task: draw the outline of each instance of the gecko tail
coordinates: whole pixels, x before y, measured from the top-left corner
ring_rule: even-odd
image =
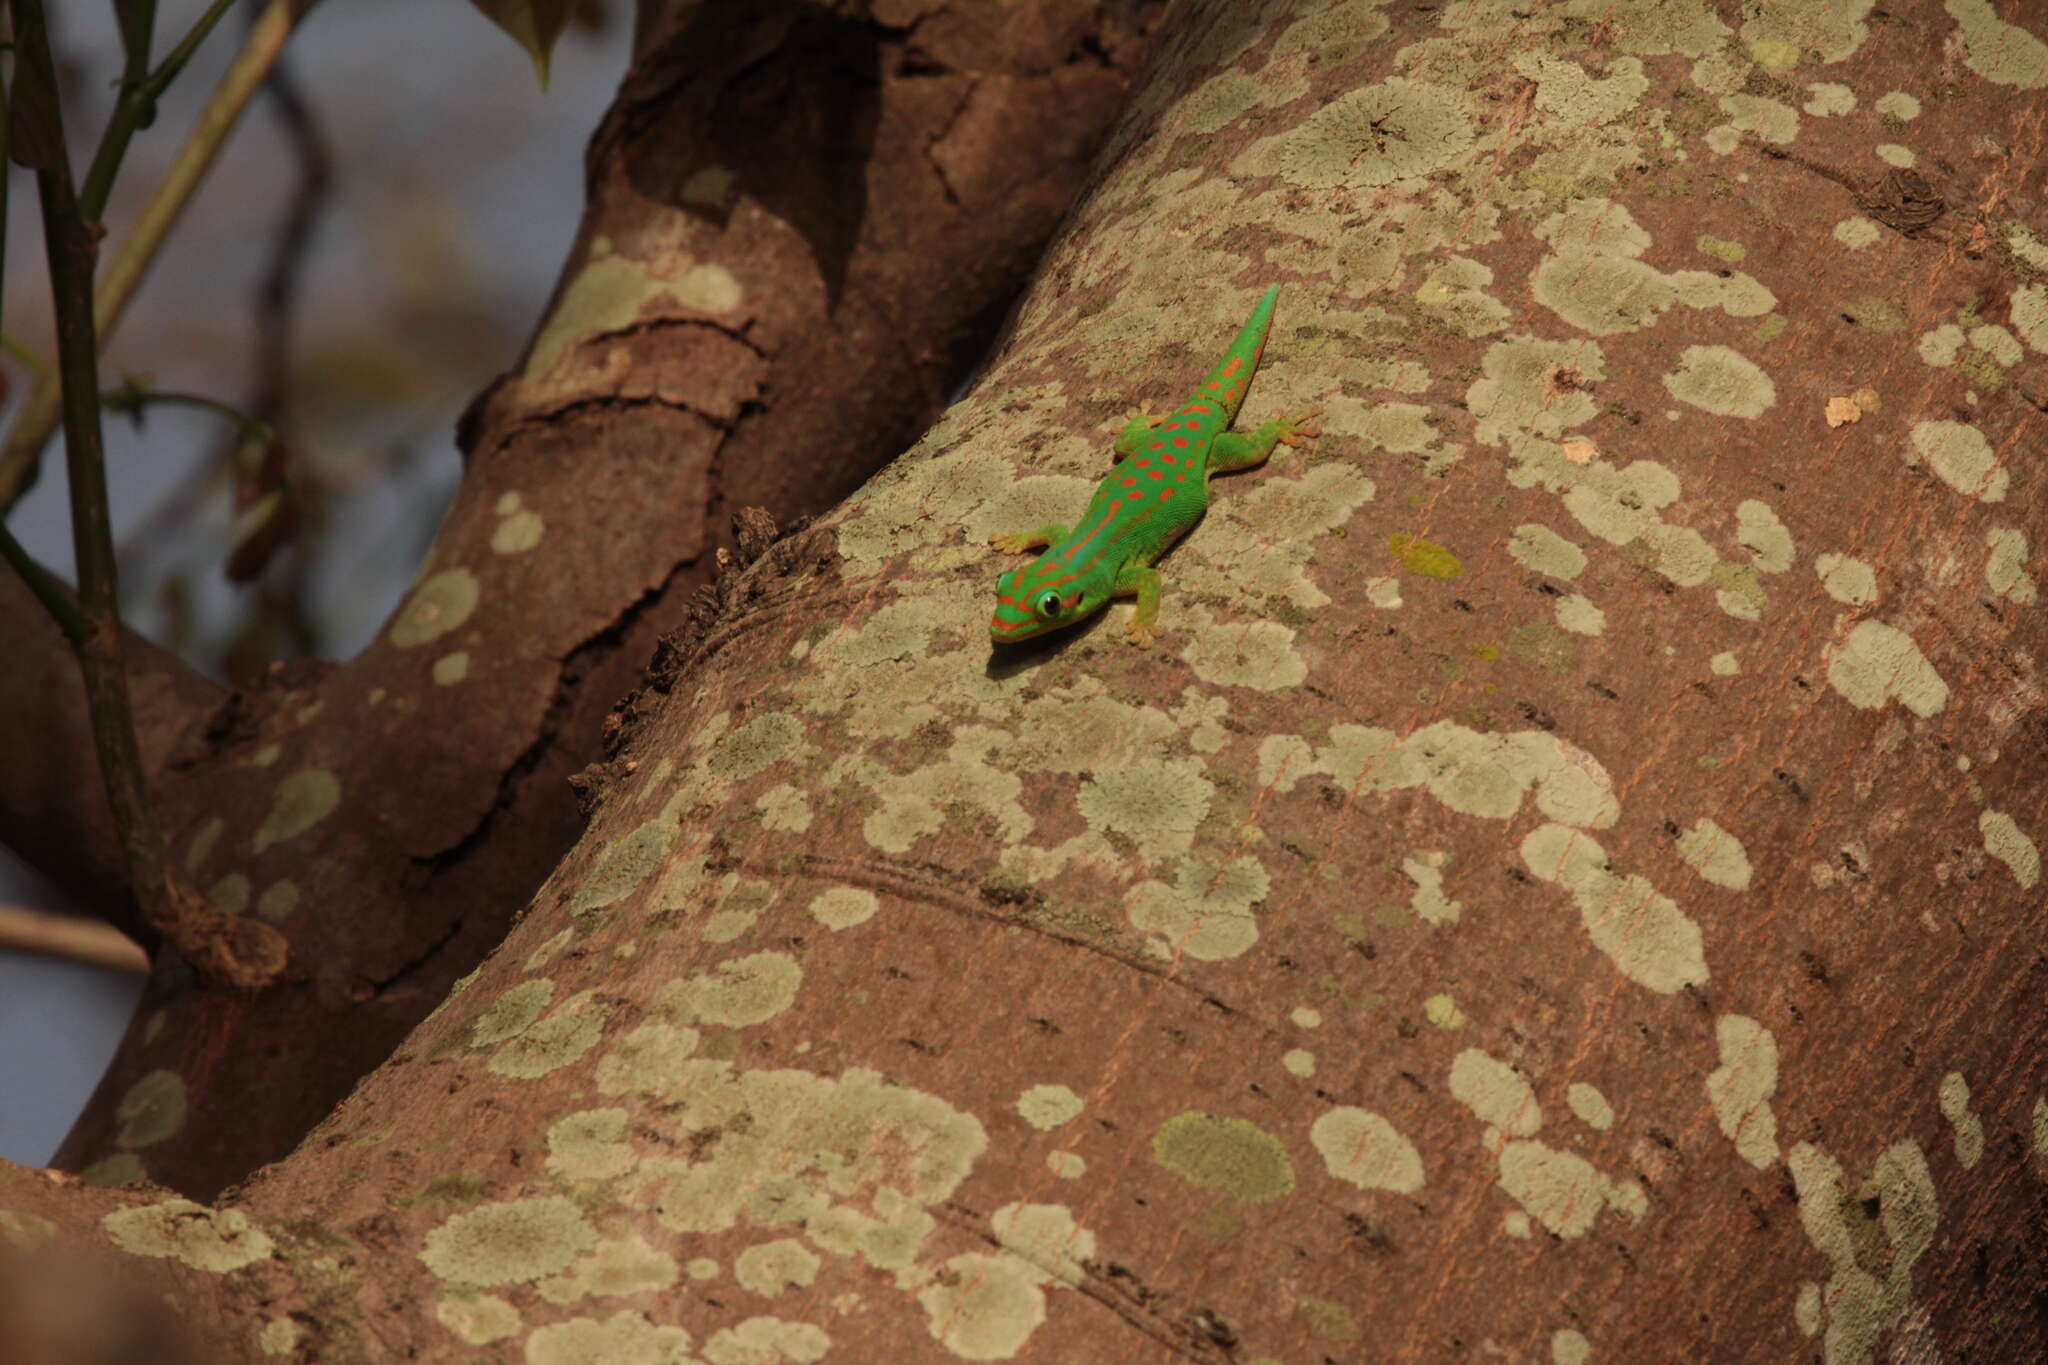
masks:
[[[1271,285],[1254,308],[1252,313],[1202,387],[1201,394],[1219,402],[1223,408],[1222,425],[1227,426],[1236,416],[1252,376],[1257,370],[1269,332],[1280,284]]]

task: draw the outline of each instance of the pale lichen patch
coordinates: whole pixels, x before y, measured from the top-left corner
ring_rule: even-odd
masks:
[[[1950,695],[1948,686],[1925,657],[1912,637],[1892,626],[1871,620],[1858,621],[1845,641],[1833,651],[1827,666],[1829,684],[1857,708],[1874,709],[1896,699],[1923,719],[1943,711]]]
[[[831,1339],[823,1329],[811,1323],[788,1321],[765,1315],[748,1318],[732,1328],[722,1328],[707,1339],[701,1351],[708,1365],[813,1365],[825,1360],[831,1349]]]
[[[338,808],[341,797],[341,786],[335,774],[324,768],[308,768],[282,780],[276,789],[271,807],[254,837],[253,852],[260,854],[270,847],[296,837],[322,822]]]
[[[2006,498],[2010,475],[1980,430],[1967,423],[1945,420],[1917,422],[1911,434],[1914,455],[1908,458],[1909,465],[1923,461],[1947,484],[1958,493],[1986,502],[2000,502]]]
[[[1986,533],[1986,543],[1989,548],[1985,571],[1987,585],[1999,596],[2023,606],[2032,604],[2037,599],[2037,586],[2026,570],[2028,547],[2026,533],[2016,528],[1994,528]]]
[[[637,1293],[656,1293],[672,1288],[679,1279],[678,1265],[671,1255],[653,1246],[636,1233],[602,1239],[590,1251],[578,1257],[565,1273],[540,1280],[535,1289],[541,1298],[553,1304],[569,1304],[587,1297],[615,1297]]]
[[[1133,886],[1124,899],[1132,925],[1145,933],[1159,935],[1168,954],[1212,962],[1240,956],[1258,942],[1259,932],[1254,908],[1270,890],[1270,879],[1262,863],[1247,854],[1217,865],[1195,856],[1182,860],[1171,885],[1152,879]]]
[[[774,1018],[793,1004],[804,973],[795,958],[786,952],[765,951],[726,961],[666,984],[656,997],[656,1011],[685,1024],[709,1024],[732,1028],[750,1027]]]
[[[225,820],[219,816],[212,816],[204,822],[196,832],[187,848],[184,860],[185,871],[189,874],[195,874],[211,854],[225,828]]]
[[[1960,1072],[1952,1071],[1944,1075],[1938,1086],[1938,1101],[1941,1112],[1951,1125],[1953,1133],[1953,1149],[1960,1166],[1970,1170],[1980,1161],[1984,1153],[1984,1128],[1981,1116],[1970,1108],[1970,1089],[1964,1076]]]
[[[1261,691],[1275,691],[1295,687],[1308,677],[1307,663],[1296,647],[1297,631],[1276,621],[1220,622],[1201,611],[1191,624],[1195,634],[1181,656],[1203,681],[1220,686],[1240,686]]]
[[[1581,594],[1568,594],[1556,600],[1554,610],[1558,625],[1565,630],[1578,635],[1595,636],[1605,632],[1607,620],[1604,610]]]
[[[1265,1204],[1293,1192],[1296,1173],[1284,1146],[1275,1136],[1245,1119],[1187,1110],[1166,1120],[1155,1133],[1150,1146],[1153,1159],[1166,1170],[1195,1186],[1221,1191],[1247,1204]]]
[[[1825,1352],[1828,1361],[1866,1363],[1876,1359],[1879,1346],[1914,1303],[1912,1279],[1915,1266],[1932,1245],[1939,1225],[1939,1202],[1924,1155],[1915,1142],[1901,1141],[1886,1149],[1877,1159],[1870,1179],[1859,1187],[1847,1186],[1841,1165],[1817,1145],[1797,1143],[1784,1157],[1798,1195],[1801,1224],[1812,1244],[1830,1263],[1834,1271],[1817,1297],[1824,1310]]]
[[[908,1266],[934,1223],[924,1207],[950,1197],[988,1143],[979,1121],[935,1096],[856,1067],[837,1079],[790,1069],[739,1070],[729,1061],[697,1056],[648,1067],[643,1057],[599,1074],[599,1090],[622,1083],[672,1104],[671,1131],[685,1156],[642,1155],[632,1199],[677,1232],[713,1233],[746,1224],[770,1228],[802,1228],[814,1243],[838,1255],[861,1254],[878,1266]]]
[[[1800,53],[1814,53],[1824,63],[1838,63],[1856,54],[1870,34],[1865,20],[1876,6],[1876,0],[1830,0],[1817,4],[1809,0],[1751,0],[1743,7],[1746,17],[1740,31],[1742,41],[1752,49],[1764,44],[1779,43]]]
[[[2023,889],[2031,890],[2039,881],[2041,872],[2041,856],[2037,846],[2010,815],[2004,812],[1987,809],[1980,814],[1978,824],[1985,851],[2005,864]]]
[[[1638,1220],[1647,1209],[1647,1199],[1639,1185],[1612,1180],[1585,1158],[1550,1147],[1539,1140],[1525,1138],[1507,1142],[1499,1153],[1499,1178],[1502,1189],[1531,1216],[1557,1237],[1574,1238],[1587,1234],[1602,1211],[1609,1208]]]
[[[1403,860],[1402,871],[1417,888],[1411,899],[1411,909],[1427,923],[1440,924],[1456,922],[1462,909],[1461,903],[1450,898],[1444,890],[1442,869],[1448,861],[1448,855],[1440,851],[1417,851]]]
[[[1525,523],[1515,528],[1509,537],[1508,550],[1514,559],[1530,570],[1565,580],[1574,579],[1587,565],[1587,557],[1578,545],[1545,526],[1534,523]]]
[[[1816,557],[1815,569],[1825,591],[1835,600],[1851,606],[1863,606],[1876,599],[1877,589],[1875,572],[1869,564],[1857,558],[1833,553],[1823,553]]]
[[[933,1281],[918,1293],[932,1337],[953,1354],[969,1360],[1007,1359],[1019,1353],[1047,1316],[1046,1294],[1018,1258],[967,1252],[947,1260]]]
[[[507,1040],[491,1057],[485,1067],[492,1073],[515,1079],[537,1079],[581,1059],[601,1038],[610,1007],[596,999],[593,992],[585,991],[567,998],[551,1015],[534,1023]]]
[[[1538,1131],[1544,1120],[1532,1086],[1516,1069],[1479,1048],[1462,1049],[1453,1060],[1449,1074],[1449,1092],[1491,1128],[1511,1136],[1528,1136]]]
[[[1079,1096],[1067,1086],[1055,1084],[1039,1084],[1028,1088],[1019,1096],[1015,1107],[1020,1117],[1035,1130],[1048,1131],[1066,1124],[1083,1112],[1084,1105]]]
[[[1075,792],[1075,808],[1090,829],[1131,839],[1146,856],[1155,860],[1188,850],[1216,792],[1199,760],[1146,758],[1118,768],[1098,771]]]
[[[995,824],[998,844],[1015,844],[1031,831],[1034,821],[1019,801],[1024,785],[1016,773],[985,762],[975,733],[961,731],[944,759],[908,773],[882,773],[867,783],[880,805],[863,820],[862,833],[871,845],[887,853],[905,854],[918,839],[938,833],[947,823],[948,813],[962,809],[979,813]]]
[[[1829,117],[1843,115],[1853,111],[1857,103],[1854,91],[1846,85],[1832,82],[1813,82],[1806,87],[1809,98],[1802,107],[1804,112],[1815,117]]]
[[[1310,1140],[1333,1177],[1367,1190],[1383,1190],[1409,1195],[1423,1188],[1426,1176],[1418,1149],[1383,1116],[1362,1108],[1343,1106],[1326,1111],[1315,1120],[1310,1129]]]
[[[809,913],[825,927],[837,931],[854,927],[872,918],[879,911],[879,899],[871,892],[861,888],[838,886],[821,891],[809,904]]]
[[[1580,909],[1582,922],[1592,941],[1626,977],[1651,990],[1667,994],[1708,980],[1699,925],[1643,877],[1615,873],[1601,844],[1583,832],[1560,824],[1547,824],[1528,834],[1521,844],[1521,856],[1531,873],[1568,890]]]
[[[2048,85],[2048,42],[2017,24],[2006,22],[1988,0],[1946,0],[1946,12],[1958,22],[1964,63],[1984,79],[2023,90],[2038,89]]]
[[[578,1317],[541,1326],[528,1337],[524,1353],[525,1365],[686,1365],[692,1338],[683,1328],[655,1324],[639,1311],[624,1309],[606,1318]]]
[[[1737,837],[1710,819],[1704,817],[1694,822],[1679,838],[1677,848],[1680,858],[1705,880],[1731,890],[1747,891],[1753,872],[1745,848]]]
[[[1282,175],[1289,183],[1311,190],[1362,189],[1416,182],[1464,157],[1475,141],[1475,128],[1458,91],[1396,76],[1377,83],[1358,87],[1334,99],[1284,133],[1255,142],[1231,164],[1236,176]]]
[[[445,1295],[435,1303],[435,1319],[468,1345],[481,1346],[516,1335],[524,1326],[521,1316],[513,1305],[498,1296],[458,1289]]]
[[[1716,1036],[1721,1065],[1706,1078],[1706,1090],[1718,1124],[1742,1158],[1760,1170],[1773,1165],[1779,1158],[1775,1115],[1769,1104],[1778,1081],[1778,1059],[1775,1037],[1754,1019],[1728,1013],[1716,1021]]]
[[[765,1298],[773,1298],[790,1289],[810,1287],[823,1261],[799,1240],[783,1238],[750,1247],[740,1253],[734,1264],[735,1278],[743,1289]]]
[[[256,1222],[239,1209],[212,1209],[181,1197],[158,1203],[132,1206],[109,1212],[100,1219],[101,1226],[116,1246],[132,1255],[175,1260],[197,1271],[224,1275],[268,1258],[275,1252],[275,1243]]]
[[[431,1272],[445,1281],[486,1287],[531,1282],[562,1271],[598,1241],[598,1232],[577,1205],[561,1195],[490,1203],[453,1216],[427,1234],[419,1257]]]
[[[1776,404],[1776,388],[1767,373],[1732,349],[1721,345],[1692,345],[1681,351],[1678,368],[1662,377],[1665,388],[1682,401],[1716,415],[1753,419]]]
[[[1789,530],[1769,505],[1759,500],[1742,501],[1737,508],[1738,538],[1743,547],[1750,551],[1757,569],[1765,573],[1783,573],[1793,566],[1795,556],[1794,543]]]
[[[568,901],[573,913],[584,913],[610,905],[636,890],[646,879],[664,865],[679,836],[680,828],[673,819],[656,817],[603,846],[593,864],[577,884]]]
[[[465,568],[455,568],[434,574],[419,584],[395,617],[388,633],[391,644],[401,648],[414,647],[436,639],[466,623],[480,599],[480,584],[474,573]]]
[[[627,1139],[630,1129],[630,1116],[624,1108],[609,1107],[578,1111],[563,1116],[548,1127],[546,1138],[549,1154],[547,1165],[548,1173],[564,1180],[610,1180],[631,1172],[638,1159],[634,1149]]]
[[[187,1114],[187,1097],[184,1080],[173,1071],[158,1069],[150,1072],[136,1082],[123,1096],[116,1108],[116,1117],[121,1121],[114,1140],[123,1148],[139,1148],[165,1140],[182,1130]]]
[[[1614,1121],[1614,1112],[1611,1104],[1597,1087],[1583,1082],[1574,1082],[1567,1087],[1566,1102],[1573,1114],[1589,1127],[1602,1131],[1609,1129]]]

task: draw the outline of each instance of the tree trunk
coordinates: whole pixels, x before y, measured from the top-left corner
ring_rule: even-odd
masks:
[[[1096,186],[1054,247],[988,372],[922,441],[825,518],[770,545],[754,533],[629,707],[588,828],[496,950],[294,1153],[209,1210],[139,1190],[112,1197],[0,1172],[5,1216],[133,1254],[203,1335],[203,1358],[702,1361],[2023,1360],[2048,1357],[2041,1205],[2048,1173],[2048,1013],[2038,845],[2048,801],[2041,681],[2048,289],[2042,20],[2007,0],[1903,0],[1895,11],[1756,0],[1217,3],[1179,7]],[[1320,439],[1216,485],[1210,514],[1165,561],[1160,645],[1129,648],[1121,605],[1076,630],[992,655],[993,534],[1077,518],[1123,411],[1192,391],[1269,282],[1285,286],[1242,427],[1323,404]]]

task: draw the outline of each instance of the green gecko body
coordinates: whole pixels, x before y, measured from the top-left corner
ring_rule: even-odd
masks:
[[[994,644],[1019,641],[1074,624],[1102,609],[1115,596],[1136,596],[1138,605],[1129,627],[1130,640],[1142,646],[1155,639],[1161,580],[1151,565],[1202,516],[1207,504],[1209,476],[1260,465],[1278,443],[1293,445],[1317,432],[1306,424],[1313,411],[1297,419],[1271,421],[1247,434],[1227,431],[1260,362],[1280,286],[1269,288],[1204,384],[1174,411],[1157,419],[1143,410],[1132,416],[1114,442],[1118,462],[1094,494],[1078,526],[1051,525],[1027,532],[990,538],[996,548],[1016,552],[1044,548],[1033,563],[1001,575],[989,633]]]

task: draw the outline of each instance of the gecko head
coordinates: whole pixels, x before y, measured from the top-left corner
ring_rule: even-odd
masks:
[[[1073,623],[1100,606],[1104,599],[1068,573],[1052,567],[1036,564],[1002,574],[997,583],[997,604],[989,625],[991,642],[1001,644],[1024,640]]]

